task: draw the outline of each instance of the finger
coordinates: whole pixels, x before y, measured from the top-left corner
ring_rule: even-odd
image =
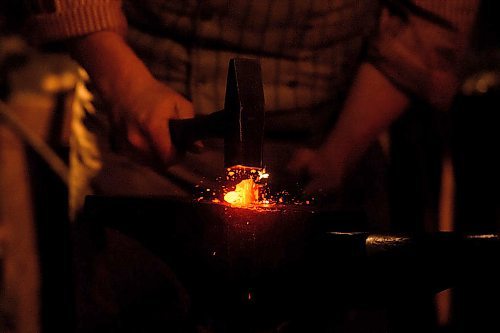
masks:
[[[151,149],[150,145],[148,141],[145,137],[142,131],[134,127],[130,127],[128,128],[127,129],[127,140],[130,146],[134,149],[138,151],[143,153],[147,153],[151,151]]]
[[[158,121],[158,125],[152,126],[149,129],[148,136],[150,146],[153,148],[158,158],[167,166],[173,163],[174,158],[176,153],[175,149],[172,144],[169,131],[167,126],[162,126]]]
[[[147,138],[142,131],[137,128],[127,128],[127,133],[122,142],[123,143],[120,147],[120,152],[132,160],[138,163],[146,165],[153,166],[158,163],[156,158],[155,160],[155,154],[153,154],[153,150]]]
[[[194,108],[191,102],[183,98],[179,98],[176,104],[176,109],[177,117],[180,119],[184,119],[193,118],[194,116]]]
[[[203,142],[199,140],[197,141],[195,141],[188,149],[188,151],[195,154],[199,154],[203,152],[204,148],[205,148]]]

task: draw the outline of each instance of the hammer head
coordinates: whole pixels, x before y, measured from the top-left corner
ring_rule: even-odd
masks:
[[[249,167],[262,168],[264,122],[265,118],[264,113],[264,96],[260,63],[257,59],[236,58],[230,60],[227,79],[224,111],[226,115],[226,129],[224,137],[224,163],[227,168],[239,165]]]

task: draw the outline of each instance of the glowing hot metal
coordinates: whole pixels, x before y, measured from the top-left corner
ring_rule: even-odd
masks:
[[[269,176],[264,169],[258,169],[239,166],[227,169],[226,179],[233,182],[240,181],[236,185],[234,190],[224,194],[224,200],[231,205],[240,206],[247,206],[262,203],[267,201],[265,197],[266,195],[263,186],[262,181],[267,179]]]
[[[248,205],[252,204],[256,202],[259,196],[259,187],[254,182],[251,178],[243,180],[237,184],[235,190],[229,192],[225,194],[224,199],[227,202],[233,205]]]

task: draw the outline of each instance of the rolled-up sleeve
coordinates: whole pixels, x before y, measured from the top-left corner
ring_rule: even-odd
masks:
[[[446,109],[449,105],[457,88],[458,80],[458,74],[463,57],[469,41],[469,36],[477,14],[479,0],[444,0],[440,1],[430,0],[385,0],[383,4],[378,32],[369,49],[368,60],[392,82],[402,90],[426,101],[433,106],[440,109]]]
[[[45,43],[58,41],[88,34],[99,31],[107,30],[116,31],[123,34],[126,29],[126,20],[122,12],[122,4],[121,0],[25,0],[28,13],[25,26],[25,33],[28,39],[35,43]]]

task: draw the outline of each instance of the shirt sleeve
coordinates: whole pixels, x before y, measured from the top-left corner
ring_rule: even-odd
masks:
[[[122,34],[126,31],[126,20],[121,9],[122,5],[122,0],[25,0],[28,14],[25,24],[25,34],[28,39],[34,43],[39,44],[61,41],[70,38],[80,36],[99,31],[107,30],[116,31]]]
[[[439,1],[431,0],[385,0],[383,4],[378,32],[370,46],[368,54],[368,60],[400,89],[427,102],[438,109],[448,109],[458,84],[458,72],[469,42],[470,34],[478,10],[479,0],[443,0]]]

